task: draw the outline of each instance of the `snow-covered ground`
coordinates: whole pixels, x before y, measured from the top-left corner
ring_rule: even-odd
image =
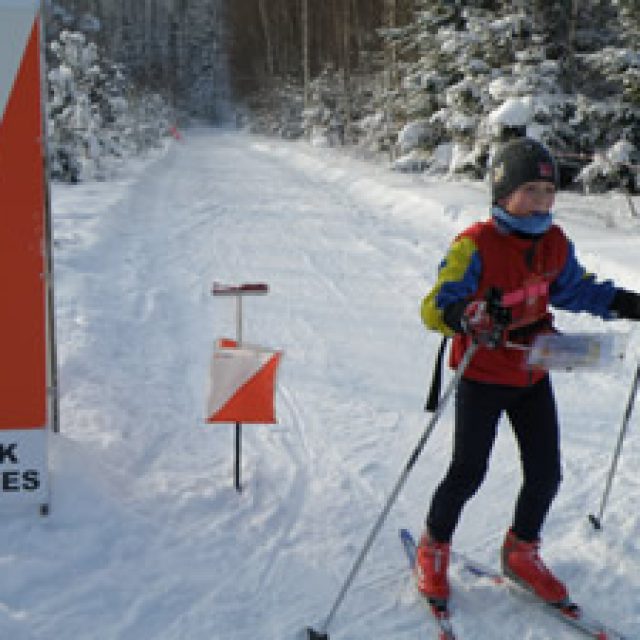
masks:
[[[53,187],[57,316],[62,434],[51,437],[52,513],[47,519],[30,512],[11,513],[0,520],[0,637],[15,640],[293,640],[303,628],[322,621],[428,419],[422,409],[439,337],[423,329],[418,308],[452,235],[488,212],[487,185],[404,175],[330,151],[203,128],[190,132],[155,158],[133,166],[120,181]],[[558,315],[558,326],[570,331],[630,331],[628,358],[612,370],[553,374],[563,425],[564,482],[544,532],[544,556],[577,596],[633,638],[640,637],[640,481],[634,461],[640,454],[639,413],[634,414],[601,532],[594,532],[586,516],[598,508],[640,348],[631,323],[603,323],[587,316]],[[330,628],[332,639],[365,640],[372,637],[399,640],[435,637],[414,589],[397,536],[401,525],[419,531],[433,490],[448,464],[453,415],[447,408]],[[277,394],[279,425],[244,428],[243,494],[232,489],[233,427],[204,424],[209,359],[215,338],[235,335],[234,303],[209,296],[213,280],[229,283],[267,281],[271,293],[245,302],[245,339],[285,350]],[[585,266],[630,288],[639,288],[640,220],[633,219],[622,195],[583,197],[561,194],[556,217],[574,239]],[[488,584],[466,577],[453,567],[455,626],[463,640],[564,640],[575,632]],[[519,485],[518,458],[507,422],[498,437],[487,482],[465,511],[453,544],[493,567]]]

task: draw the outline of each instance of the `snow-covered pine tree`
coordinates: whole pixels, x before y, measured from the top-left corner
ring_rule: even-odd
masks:
[[[78,32],[62,31],[57,39],[50,43],[48,64],[49,96],[48,104],[49,164],[52,177],[71,182],[75,182],[98,171],[101,158],[99,137],[102,122],[97,108],[92,104],[92,99],[101,93],[102,73],[97,63],[98,57],[95,45],[88,45],[84,35]]]
[[[161,138],[167,134],[169,126],[169,110],[164,100],[158,94],[137,94],[121,66],[112,64],[100,59],[98,47],[81,32],[62,30],[55,39],[49,41],[47,53],[49,96],[47,108],[48,118],[48,143],[50,174],[55,179],[71,182],[87,179],[106,179],[120,163],[122,158],[140,153],[152,146],[157,146]]]
[[[381,30],[382,36],[396,48],[397,55],[395,75],[398,80],[386,100],[386,112],[397,130],[397,152],[399,156],[393,165],[399,170],[421,170],[429,165],[439,144],[448,140],[446,129],[446,118],[441,117],[446,106],[445,90],[460,79],[460,72],[454,68],[452,50],[442,47],[438,37],[441,30],[448,29],[453,33],[460,28],[462,19],[458,5],[442,0],[431,2],[424,0],[415,0],[411,19],[407,24],[391,29]]]
[[[588,158],[617,144],[613,155],[621,161],[620,149],[626,149],[630,158],[634,157],[639,132],[637,106],[634,97],[638,94],[637,50],[620,48],[625,35],[619,30],[620,8],[599,0],[537,0],[517,3],[461,0],[427,2],[415,0],[415,12],[410,24],[384,34],[387,39],[395,38],[399,52],[398,71],[401,80],[393,100],[394,113],[399,120],[398,149],[404,155],[395,165],[415,169],[428,168],[482,175],[494,144],[513,135],[529,134],[547,143],[559,158],[564,185],[571,183]],[[631,184],[617,168],[607,184]],[[637,24],[634,13],[628,13],[630,23]],[[622,139],[631,145],[618,145]]]
[[[623,0],[618,3],[592,1],[581,6],[578,17],[576,65],[579,91],[573,123],[576,134],[575,149],[591,159],[577,178],[587,190],[602,190],[619,187],[631,192],[640,192],[640,128],[636,125],[640,118],[640,52],[637,46],[637,34],[640,27],[640,9],[636,3]]]

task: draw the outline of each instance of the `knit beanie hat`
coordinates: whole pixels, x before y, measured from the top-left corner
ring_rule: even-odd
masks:
[[[541,180],[550,182],[557,186],[558,182],[558,174],[555,160],[547,148],[538,141],[525,137],[512,140],[500,147],[495,154],[491,166],[490,175],[492,191],[492,203],[496,205],[499,200],[508,196],[524,183]]]

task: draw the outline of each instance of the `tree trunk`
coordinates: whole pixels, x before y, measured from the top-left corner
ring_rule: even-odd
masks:
[[[350,4],[351,0],[343,0],[343,85],[344,107],[344,116],[343,143],[348,142],[351,123],[351,73],[350,64],[351,50],[350,46],[351,28],[351,17]]]
[[[266,70],[270,77],[274,76],[275,67],[271,28],[270,27],[268,13],[266,7],[265,0],[258,0],[259,11],[265,38],[266,54]]]
[[[301,0],[301,17],[302,35],[303,69],[304,95],[304,106],[306,110],[309,106],[310,76],[309,45],[309,9],[308,0]]]
[[[390,91],[395,87],[396,77],[396,60],[397,56],[396,49],[396,45],[389,41],[385,48],[385,68],[384,72],[385,84],[385,90]],[[396,0],[385,0],[385,25],[389,28],[395,28],[397,22],[396,7]]]

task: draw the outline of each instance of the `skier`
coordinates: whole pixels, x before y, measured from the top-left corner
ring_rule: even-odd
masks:
[[[454,447],[449,469],[434,493],[417,553],[418,587],[433,602],[446,602],[450,591],[447,575],[451,540],[465,503],[476,493],[484,478],[501,413],[507,413],[519,447],[523,480],[510,529],[506,533],[500,557],[504,574],[553,604],[568,600],[567,588],[544,564],[539,554],[541,528],[561,481],[559,430],[554,394],[547,370],[526,368],[526,348],[539,333],[554,331],[549,305],[574,312],[584,311],[607,320],[618,318],[640,320],[640,294],[619,288],[609,281],[599,282],[577,262],[573,244],[551,218],[559,174],[554,159],[545,146],[530,138],[518,138],[502,146],[495,154],[490,171],[492,200],[491,217],[466,229],[454,241],[439,268],[437,283],[422,302],[421,314],[426,327],[454,336],[449,365],[455,369],[472,340],[479,345],[456,390]]]

